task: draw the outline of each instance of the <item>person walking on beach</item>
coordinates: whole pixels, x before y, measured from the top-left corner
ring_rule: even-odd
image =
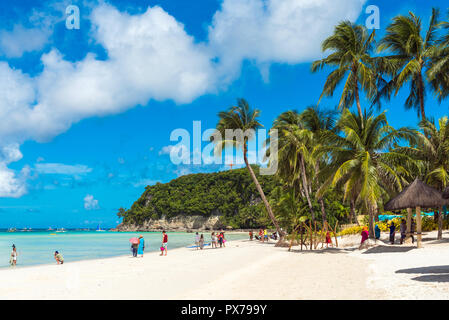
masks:
[[[411,224],[410,235],[412,239],[412,245],[414,242],[414,238],[415,226],[415,222],[412,218]]]
[[[377,223],[375,226],[375,239],[378,240],[380,239],[381,231]]]
[[[200,243],[200,237],[198,232],[196,232],[195,239],[195,244],[198,251]]]
[[[401,236],[400,240],[400,244],[404,244],[403,243],[406,237],[406,234],[407,228],[405,219],[403,219],[401,220],[400,229]]]
[[[263,234],[263,230],[264,229],[260,228],[259,233],[259,241],[262,241],[263,243],[264,239]]]
[[[392,220],[389,228],[390,230],[390,234],[389,239],[391,244],[394,244],[395,238],[395,232],[396,228],[394,223]]]
[[[55,251],[54,256],[57,263],[58,264],[62,264],[64,263],[64,259],[62,255],[57,251]]]
[[[249,232],[250,241],[254,240],[253,239],[253,232],[251,229]]]
[[[212,231],[211,236],[211,247],[213,248],[217,248],[217,238],[214,231],[213,233]]]
[[[362,239],[361,238],[361,243],[359,247],[359,251],[360,250],[367,244],[366,241],[366,239],[367,241],[369,236],[368,229],[365,227],[364,227],[361,233]]]
[[[12,248],[12,250],[11,254],[10,263],[12,266],[16,266],[17,262],[17,258],[18,254],[17,253],[16,247],[13,243]]]
[[[160,255],[163,256],[165,251],[165,256],[167,256],[167,248],[168,240],[168,236],[165,231],[165,229],[162,233],[162,248],[164,248],[164,250],[162,251]]]
[[[264,238],[265,239],[263,240],[268,242],[269,238],[268,240],[268,234],[267,229],[264,229],[263,234]]]
[[[226,243],[225,233],[223,232],[221,232],[222,236],[223,247],[226,247],[225,243]]]
[[[218,236],[218,242],[220,246],[221,249],[223,245],[223,232],[220,232]]]
[[[137,251],[137,255],[141,255],[139,256],[143,257],[143,255],[145,247],[145,243],[144,239],[142,235],[140,235],[139,238],[139,242]]]
[[[204,247],[204,236],[202,233],[199,240],[199,246],[202,251]]]
[[[138,247],[139,243],[132,243],[131,245],[132,253],[133,257],[137,257],[137,255]]]

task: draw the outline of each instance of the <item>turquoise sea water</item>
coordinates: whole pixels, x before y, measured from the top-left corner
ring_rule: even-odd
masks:
[[[162,240],[162,236],[161,232],[120,232],[70,231],[62,233],[55,233],[54,231],[12,232],[0,232],[0,267],[5,267],[9,266],[9,259],[12,248],[12,244],[15,244],[18,252],[18,266],[28,266],[42,264],[51,264],[55,263],[53,253],[57,250],[63,255],[66,263],[71,261],[102,258],[124,255],[131,255],[129,239],[133,237],[143,236],[145,240],[145,252],[155,251],[159,251]],[[168,250],[182,247],[186,247],[194,244],[195,233],[168,232]],[[225,233],[227,241],[238,240],[247,238],[246,234],[234,233]],[[210,242],[210,233],[204,233],[206,243]]]

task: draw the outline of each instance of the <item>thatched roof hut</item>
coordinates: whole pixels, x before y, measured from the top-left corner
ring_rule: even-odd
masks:
[[[422,232],[421,208],[440,208],[438,237],[441,238],[442,224],[442,207],[449,205],[449,199],[444,198],[442,192],[427,185],[418,179],[416,179],[394,198],[385,204],[384,210],[394,210],[407,209],[407,239],[411,234],[411,228],[410,230],[412,212],[412,208],[416,208],[417,230],[417,245],[420,249],[422,240]],[[449,198],[449,189],[447,193]]]
[[[442,192],[429,186],[420,180],[416,179],[394,198],[387,202],[384,207],[384,210],[388,211],[419,207],[424,208],[438,208],[442,206],[449,205],[449,199],[448,199],[444,199]],[[448,198],[449,198],[449,192],[448,193]]]

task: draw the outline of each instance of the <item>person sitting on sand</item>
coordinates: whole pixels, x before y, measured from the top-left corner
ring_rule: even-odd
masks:
[[[58,264],[62,264],[64,263],[64,259],[62,255],[57,251],[55,251],[54,256],[57,263]]]
[[[361,238],[361,243],[359,247],[359,250],[363,248],[364,245],[366,240],[367,240],[369,236],[368,229],[365,227],[363,227],[363,229],[361,233],[362,239]]]
[[[395,238],[395,232],[396,228],[394,223],[392,220],[389,228],[390,230],[390,234],[389,239],[391,244],[394,244]]]
[[[166,230],[163,230],[162,235],[162,247],[164,248],[164,252],[163,250],[160,255],[163,256],[165,251],[165,256],[167,256],[167,248],[168,240],[168,236],[165,231]]]
[[[375,239],[378,240],[380,239],[381,231],[377,223],[375,226]]]

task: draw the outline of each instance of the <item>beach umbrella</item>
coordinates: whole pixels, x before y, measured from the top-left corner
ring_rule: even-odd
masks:
[[[421,208],[440,208],[440,212],[442,211],[441,207],[449,205],[449,200],[443,198],[442,192],[429,186],[420,180],[416,178],[410,185],[405,188],[395,197],[386,203],[383,210],[391,211],[396,210],[407,209],[408,214],[407,217],[407,238],[409,238],[412,212],[412,208],[416,208],[417,230],[417,246],[419,249],[422,245],[421,242],[422,238],[421,231]]]
[[[133,244],[138,244],[139,243],[139,239],[135,237],[131,238],[128,240]]]

